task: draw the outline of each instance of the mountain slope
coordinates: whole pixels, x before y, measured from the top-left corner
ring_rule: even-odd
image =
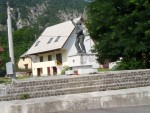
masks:
[[[88,2],[87,2],[83,0],[12,0],[7,0],[10,1],[10,5],[13,9],[12,13],[12,17],[13,35],[15,56],[16,64],[20,55],[24,53],[32,44],[35,40],[42,32],[47,26],[50,26],[76,17],[81,16],[84,10],[84,8]],[[6,9],[6,0],[1,0],[0,3],[0,11],[1,9],[0,16],[0,45],[6,50],[0,56],[3,59],[4,63],[8,61],[9,57],[8,53],[8,49],[7,30],[7,26],[6,22],[7,18]]]
[[[65,21],[74,17],[80,16],[83,11],[83,9],[87,2],[86,2],[83,0],[29,0],[14,0],[10,2],[10,5],[13,9],[12,14],[13,24],[13,28],[16,29],[24,27],[22,26],[27,26],[35,24],[38,24],[40,28],[41,27],[48,26],[57,23],[61,21]],[[0,12],[0,24],[2,25],[6,25],[6,5],[6,1],[5,0],[1,0],[0,3],[3,4],[3,7],[0,7],[0,10],[2,10],[2,12]]]

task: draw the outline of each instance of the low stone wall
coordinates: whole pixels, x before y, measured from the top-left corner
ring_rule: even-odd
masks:
[[[8,86],[1,84],[0,87],[0,95],[6,95],[6,87],[8,87]]]
[[[14,81],[13,84],[3,87],[3,89],[0,89],[2,92],[0,95],[0,101],[4,101],[20,99],[20,95],[25,93],[28,94],[29,94],[30,98],[44,97],[71,94],[83,93],[92,92],[112,90],[125,89],[130,88],[141,87],[150,86],[150,70],[148,69],[144,70],[137,70],[123,71],[109,72],[105,72],[94,75],[70,76],[65,76],[54,78],[50,77],[40,78],[35,78],[24,80]]]
[[[55,78],[49,77],[43,77],[38,79],[38,78],[29,79],[21,81],[15,81],[13,85],[15,87],[23,87],[32,86],[43,85],[47,85],[51,84],[51,85],[55,84],[64,83],[76,82],[83,81],[88,81],[101,79],[105,80],[103,79],[109,78],[110,80],[118,78],[122,78],[122,77],[126,78],[130,77],[130,79],[138,78],[142,78],[142,76],[150,76],[150,69],[147,69],[143,70],[134,70],[118,71],[105,72],[101,73],[92,75],[93,74],[89,75],[82,75],[76,76],[78,75],[73,76],[59,77],[57,78],[53,77]]]
[[[0,102],[0,113],[60,113],[64,112],[65,113],[79,110],[98,109],[104,108],[121,107],[133,106],[146,105],[150,105],[150,87],[142,87],[138,88],[135,88],[118,90],[110,91],[96,92],[79,94],[63,95],[65,96],[49,97],[39,98],[24,100],[19,100],[9,101]]]
[[[32,72],[33,71],[27,70],[29,71],[21,71],[23,72],[19,71],[21,72],[16,72],[16,77],[31,76]]]

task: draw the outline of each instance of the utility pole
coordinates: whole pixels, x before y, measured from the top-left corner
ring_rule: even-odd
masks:
[[[9,4],[7,1],[7,22],[8,34],[8,38],[9,50],[10,62],[12,63],[13,71],[13,79],[16,79],[16,74],[15,65],[14,55],[14,51],[13,47],[14,49],[13,44],[12,30],[11,17],[11,13]]]

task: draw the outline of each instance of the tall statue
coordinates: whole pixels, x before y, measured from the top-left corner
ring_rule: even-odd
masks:
[[[83,33],[83,29],[82,25],[83,19],[82,18],[77,22],[76,23],[72,20],[74,19],[71,19],[72,22],[75,27],[76,33],[76,37],[75,46],[79,54],[80,53],[86,53],[86,50],[84,44],[84,39],[85,37]]]

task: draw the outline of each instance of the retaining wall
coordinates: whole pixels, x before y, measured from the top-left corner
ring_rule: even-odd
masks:
[[[104,91],[113,90],[123,89],[139,87],[143,87],[150,86],[150,69],[145,69],[147,70],[135,70],[127,71],[107,72],[101,73],[94,75],[68,76],[52,78],[53,77],[35,78],[24,80],[14,81],[12,85],[8,85],[0,89],[1,93],[0,94],[0,101],[18,100],[22,94],[27,94],[32,98],[45,97],[62,95],[73,94],[82,93],[95,92],[100,91],[100,92]]]
[[[146,105],[150,105],[150,87],[139,87],[141,88],[136,88],[117,90],[110,91],[96,92],[89,93],[75,94],[67,95],[55,96],[39,98],[30,99],[26,100],[20,100],[6,101],[0,102],[0,113],[60,113],[64,112],[65,113],[79,110],[98,109],[104,108],[121,107],[133,106]]]

